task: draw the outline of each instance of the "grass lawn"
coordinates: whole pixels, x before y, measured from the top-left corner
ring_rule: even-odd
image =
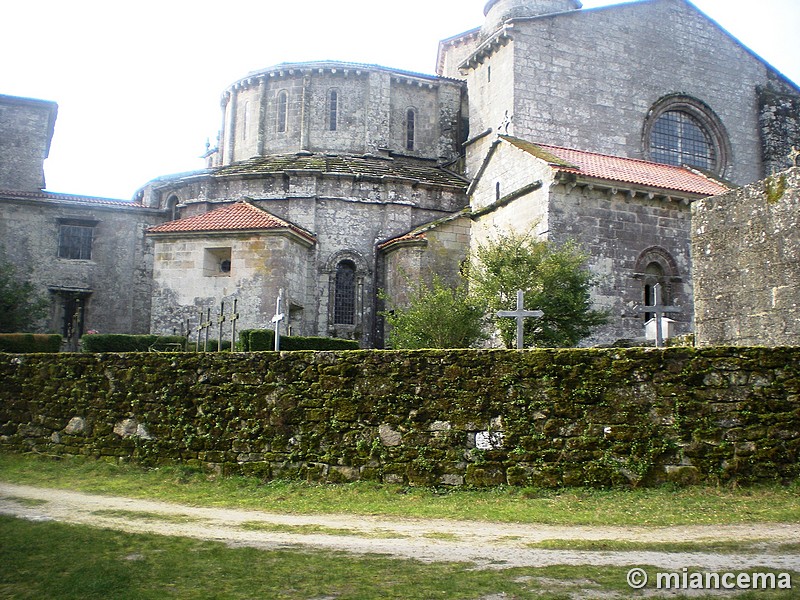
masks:
[[[626,584],[627,567],[570,566],[493,570],[476,570],[465,564],[432,564],[374,556],[362,557],[329,552],[289,550],[273,551],[229,547],[221,543],[197,541],[182,538],[127,533],[52,522],[32,522],[0,516],[0,598],[66,600],[160,600],[164,599],[231,600],[261,598],[272,600],[470,600],[503,598],[507,600],[636,597]],[[779,599],[791,597],[792,592],[760,590],[736,598]],[[647,569],[652,579],[656,570]]]
[[[763,522],[800,522],[800,481],[788,486],[775,485],[746,488],[715,487],[659,488],[628,490],[598,490],[582,489],[552,490],[509,488],[486,490],[449,490],[406,487],[365,482],[336,485],[324,485],[282,481],[265,483],[254,478],[218,477],[176,466],[146,469],[134,465],[74,458],[55,459],[29,455],[0,454],[0,481],[183,503],[196,506],[219,506],[298,514],[339,513],[381,515],[390,517],[439,518],[562,525],[612,525],[625,526],[718,525]]]

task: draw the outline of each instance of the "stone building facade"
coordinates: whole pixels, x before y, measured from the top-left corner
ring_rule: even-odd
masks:
[[[435,272],[454,282],[463,261],[475,247],[503,230],[526,228],[557,243],[574,238],[590,256],[590,265],[600,282],[594,293],[595,303],[611,312],[612,322],[587,343],[607,343],[621,337],[641,337],[644,317],[635,308],[649,301],[655,282],[683,309],[679,331],[693,329],[689,205],[698,199],[759,179],[787,166],[790,146],[800,144],[800,90],[685,0],[644,0],[585,11],[576,0],[489,0],[483,25],[440,42],[436,76],[371,65],[337,62],[285,63],[249,74],[222,92],[219,145],[208,149],[206,170],[157,178],[138,190],[133,203],[102,205],[127,223],[116,225],[132,258],[103,274],[103,287],[134,286],[135,318],[109,317],[99,329],[169,333],[197,325],[199,313],[237,299],[244,327],[267,327],[283,289],[292,333],[353,338],[366,347],[382,347],[383,290],[394,304],[404,302],[409,282],[429,279]],[[46,156],[47,112],[40,110],[30,156]],[[0,221],[12,237],[24,230],[11,202],[0,205]],[[42,173],[25,157],[31,177],[4,183],[12,189],[36,187]],[[91,218],[100,203],[85,199],[68,207]],[[101,283],[79,284],[92,291],[92,306],[99,306]],[[68,279],[72,263],[56,269]]]
[[[697,202],[692,207],[692,226],[693,276],[695,283],[696,339],[698,345],[774,346],[797,345],[800,338],[800,167],[795,167],[748,186]]]
[[[0,95],[0,255],[14,266],[18,275],[33,282],[39,295],[50,300],[50,312],[43,322],[30,324],[30,329],[62,333],[67,347],[76,348],[78,338],[88,330],[124,333],[148,333],[150,327],[152,267],[152,248],[144,231],[166,219],[163,211],[126,201],[49,192],[45,191],[43,160],[47,157],[58,107],[52,102]]]

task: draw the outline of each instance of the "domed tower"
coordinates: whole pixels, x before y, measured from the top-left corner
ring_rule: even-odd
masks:
[[[508,20],[523,17],[532,17],[580,9],[583,5],[577,0],[489,0],[484,9],[486,19],[481,32],[485,36],[492,33]]]

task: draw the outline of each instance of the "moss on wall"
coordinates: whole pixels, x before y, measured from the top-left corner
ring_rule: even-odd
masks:
[[[635,486],[667,481],[682,483],[713,481],[746,483],[797,477],[800,442],[800,348],[676,348],[672,349],[549,350],[387,351],[197,354],[0,355],[0,449],[132,459],[147,465],[176,461],[229,473],[330,482],[362,479],[418,485]]]

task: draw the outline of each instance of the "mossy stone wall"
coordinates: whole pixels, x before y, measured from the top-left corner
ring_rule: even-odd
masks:
[[[0,355],[0,450],[128,458],[151,466],[176,461],[229,473],[335,482],[363,479],[417,485],[472,485],[569,486],[647,485],[659,482],[751,482],[797,478],[800,443],[800,348],[676,348],[672,349],[395,351],[131,354]]]

